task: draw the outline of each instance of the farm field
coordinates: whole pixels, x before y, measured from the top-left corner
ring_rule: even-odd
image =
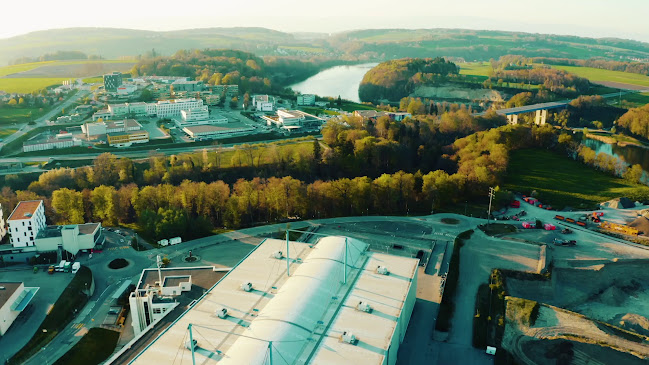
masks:
[[[68,80],[71,78],[53,77],[43,77],[41,78],[0,78],[0,91],[4,91],[8,93],[29,93],[40,90],[47,87],[62,84],[63,80]]]
[[[486,76],[488,77],[492,69],[490,62],[475,62],[473,63],[459,63],[460,69],[460,74],[465,75]]]
[[[597,204],[617,197],[626,196],[632,199],[640,194],[649,194],[649,187],[645,186],[632,184],[622,179],[614,177],[558,154],[544,150],[532,149],[514,151],[511,153],[507,176],[505,180],[504,188],[509,190],[528,194],[534,190],[538,191],[540,200],[559,209],[568,206],[575,208],[587,208]]]
[[[114,60],[77,60],[75,61],[48,61],[29,63],[0,67],[0,77],[16,73],[21,72],[29,71],[40,67],[47,66],[79,65],[80,64],[100,64],[123,63],[129,63],[128,61]]]
[[[599,69],[595,68],[574,66],[559,66],[553,65],[552,68],[554,68],[567,71],[588,79],[592,82],[606,82],[645,86],[649,89],[649,76],[631,73]]]

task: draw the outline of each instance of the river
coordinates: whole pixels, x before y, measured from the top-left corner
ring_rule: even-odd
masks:
[[[639,164],[642,166],[644,171],[649,172],[649,149],[644,148],[631,145],[629,145],[622,147],[615,144],[609,144],[596,140],[590,139],[586,139],[581,143],[592,149],[597,153],[603,152],[604,153],[619,158],[621,158],[630,165]]]
[[[358,92],[360,83],[365,74],[379,63],[362,64],[346,66],[337,66],[326,69],[311,77],[303,81],[290,86],[294,90],[303,94],[315,94],[322,97],[332,97],[336,98],[339,96],[343,99],[349,100],[355,102],[360,102]]]

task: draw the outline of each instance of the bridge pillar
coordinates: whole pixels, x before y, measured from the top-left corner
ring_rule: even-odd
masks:
[[[512,115],[507,115],[507,117],[509,124],[513,124],[514,125],[518,123],[518,115],[516,114],[510,114]]]
[[[547,110],[545,109],[541,110],[538,110],[536,111],[535,122],[536,125],[543,125],[546,123],[547,115]]]

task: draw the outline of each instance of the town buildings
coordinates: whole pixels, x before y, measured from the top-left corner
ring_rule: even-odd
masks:
[[[72,147],[81,146],[81,141],[69,133],[64,133],[51,136],[53,135],[38,135],[23,143],[23,152],[39,151]]]
[[[25,309],[39,289],[36,287],[25,287],[23,282],[0,282],[0,336],[3,336],[21,312]]]
[[[9,230],[7,231],[11,236],[11,244],[14,248],[27,247],[33,247],[35,244],[35,238],[37,234],[46,224],[44,205],[42,200],[35,200],[31,201],[20,201],[7,220]]]
[[[265,95],[255,95],[252,99],[252,104],[257,111],[271,112],[274,111],[276,102],[275,98],[273,96]]]
[[[418,260],[369,251],[368,244],[351,237],[322,237],[317,243],[290,242],[274,239],[266,239],[210,289],[205,294],[137,355],[129,364],[150,364],[163,363],[172,358],[193,358],[199,364],[265,364],[270,357],[287,364],[395,364],[399,347],[404,338],[416,299]],[[179,278],[178,284],[187,283],[187,279]]]
[[[313,94],[303,94],[297,96],[297,105],[300,106],[311,106],[315,105],[315,95]]]

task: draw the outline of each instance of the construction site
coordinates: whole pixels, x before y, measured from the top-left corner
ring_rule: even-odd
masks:
[[[513,270],[505,262],[484,278],[490,282],[477,296],[474,326],[474,343],[507,351],[506,357],[500,357],[501,363],[538,364],[645,364],[649,358],[649,273],[646,269],[649,258],[649,249],[645,237],[649,224],[647,207],[621,198],[601,204],[600,210],[593,212],[553,212],[526,201],[518,205],[526,211],[526,221],[551,222],[557,229],[522,229],[521,223],[515,222],[516,231],[499,235],[500,239],[538,245],[544,262],[537,270]],[[489,311],[490,319],[480,320],[481,311]],[[490,303],[489,310],[485,309],[485,303]],[[567,246],[561,242],[573,242]]]

